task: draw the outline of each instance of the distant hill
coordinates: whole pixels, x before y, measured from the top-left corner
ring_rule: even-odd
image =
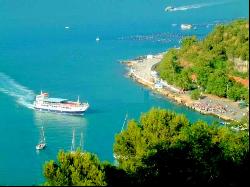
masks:
[[[182,40],[180,49],[170,49],[163,59],[161,63],[157,65],[156,69],[159,73],[161,78],[172,84],[177,86],[185,90],[191,90],[198,89],[206,93],[210,93],[222,97],[227,97],[234,100],[246,100],[248,103],[248,84],[245,83],[249,80],[248,74],[249,70],[249,21],[244,19],[240,19],[227,24],[216,26],[214,30],[206,37],[200,41],[195,36],[187,37]]]

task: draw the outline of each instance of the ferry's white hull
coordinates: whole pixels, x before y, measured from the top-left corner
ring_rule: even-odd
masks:
[[[79,97],[77,102],[69,101],[67,99],[57,98],[50,98],[48,97],[48,93],[42,93],[41,91],[41,94],[36,96],[36,99],[33,104],[34,109],[41,111],[45,111],[52,112],[67,114],[76,115],[83,115],[85,111],[89,108],[89,104],[87,103],[80,103],[79,101]]]
[[[88,108],[88,106],[76,107],[67,109],[59,107],[54,107],[48,106],[48,107],[40,105],[34,105],[34,109],[41,111],[53,112],[58,113],[68,114],[75,115],[83,115],[84,113]]]

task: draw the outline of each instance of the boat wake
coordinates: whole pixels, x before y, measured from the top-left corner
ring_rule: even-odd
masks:
[[[177,11],[183,11],[193,9],[197,9],[205,7],[206,7],[217,5],[226,3],[224,2],[216,2],[214,3],[208,3],[196,4],[181,6],[173,8],[170,10],[169,10],[170,12]]]
[[[33,108],[32,102],[35,96],[34,92],[19,84],[14,80],[5,74],[0,72],[0,92],[8,95],[14,98],[15,98],[16,102],[21,105],[28,108]]]

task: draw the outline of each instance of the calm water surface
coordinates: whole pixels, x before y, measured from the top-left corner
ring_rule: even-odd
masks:
[[[80,141],[80,133],[84,133],[84,149],[97,154],[100,159],[113,162],[113,155],[112,148],[115,134],[120,132],[126,112],[129,117],[138,119],[141,113],[147,111],[154,106],[173,110],[184,114],[193,122],[201,119],[210,123],[219,119],[209,116],[205,116],[174,103],[155,94],[125,77],[126,68],[117,61],[132,58],[142,55],[158,53],[179,45],[179,40],[186,35],[196,34],[199,38],[203,38],[217,23],[223,23],[239,17],[248,17],[248,0],[221,0],[217,1],[179,0],[174,1],[166,0],[128,0],[124,1],[110,0],[0,0],[0,157],[0,185],[26,185],[41,184],[44,180],[42,173],[42,166],[45,161],[56,158],[57,153],[60,149],[69,150],[71,145],[72,129],[76,128],[76,144]],[[78,95],[82,101],[88,101],[91,106],[84,117],[78,117],[36,112],[30,108],[35,95],[41,90],[47,91],[53,97],[61,97],[76,100]],[[39,140],[40,126],[44,126],[45,134],[48,146],[45,150],[36,153],[35,146]],[[189,31],[181,31],[180,23],[192,23],[196,28]],[[165,7],[169,5],[179,7],[180,11],[170,12],[164,12]],[[100,41],[96,42],[96,37],[100,37]],[[188,10],[182,10],[184,5]]]

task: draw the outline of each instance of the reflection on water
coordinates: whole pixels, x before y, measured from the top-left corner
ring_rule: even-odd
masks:
[[[59,124],[61,128],[62,127],[83,127],[87,125],[87,120],[83,117],[85,116],[76,116],[61,114],[56,113],[44,112],[34,110],[34,112],[35,124],[38,126],[49,124],[55,127],[57,127]]]
[[[46,140],[47,147],[44,150],[36,151],[37,155],[39,155],[47,159],[50,157],[50,158],[54,155],[56,155],[58,151],[64,149],[62,150],[70,151],[70,147],[72,146],[73,135],[72,134],[73,129],[75,129],[75,147],[77,148],[81,146],[81,149],[85,149],[87,120],[82,116],[74,116],[62,114],[46,112],[43,112],[34,110],[34,122],[38,129],[42,127],[43,125],[44,129]],[[39,134],[37,134],[37,140],[39,143]]]

